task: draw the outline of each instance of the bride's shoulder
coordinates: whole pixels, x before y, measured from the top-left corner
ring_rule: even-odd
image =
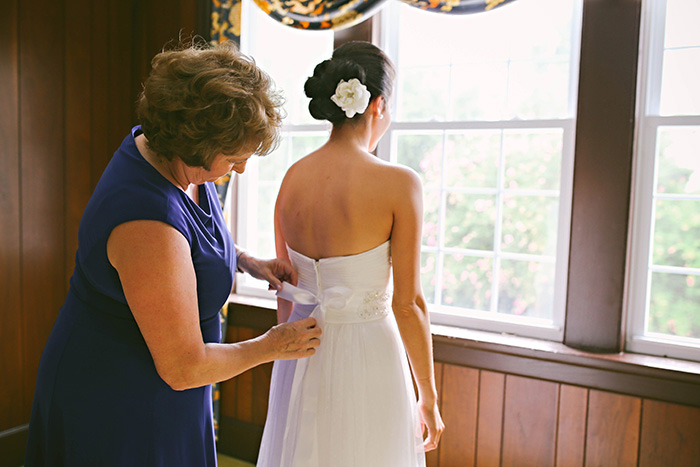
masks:
[[[314,153],[310,153],[302,157],[298,160],[291,164],[286,170],[283,178],[288,179],[294,177],[296,173],[300,172],[303,173],[309,170],[309,168],[313,167],[313,163],[311,160]]]
[[[415,170],[407,166],[400,164],[378,160],[381,167],[381,177],[387,177],[391,180],[401,184],[411,186],[416,185],[421,186],[421,179]]]
[[[407,198],[412,198],[417,195],[422,195],[422,183],[418,174],[411,168],[404,165],[397,164],[384,161],[380,161],[375,171],[375,177],[378,182],[376,185],[386,199],[404,200]]]

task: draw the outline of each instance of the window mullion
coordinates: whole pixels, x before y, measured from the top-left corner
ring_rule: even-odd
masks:
[[[435,305],[440,305],[442,301],[443,278],[445,237],[444,233],[446,218],[447,193],[445,183],[445,167],[447,140],[447,131],[442,131],[442,149],[440,175],[440,200],[438,220],[438,249],[436,261],[435,294],[434,301]]]
[[[499,286],[500,280],[501,245],[503,216],[503,193],[505,186],[505,166],[504,143],[504,131],[501,129],[499,141],[499,156],[497,182],[496,203],[496,217],[494,233],[494,254],[492,266],[491,313],[498,313],[498,308]]]

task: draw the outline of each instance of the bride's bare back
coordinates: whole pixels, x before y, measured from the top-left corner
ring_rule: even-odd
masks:
[[[415,175],[405,168],[387,163],[366,152],[345,145],[329,142],[291,167],[282,184],[276,206],[276,221],[277,237],[284,239],[290,248],[306,256],[317,259],[321,258],[352,255],[366,251],[388,240],[392,234],[397,205],[411,202],[408,189]]]

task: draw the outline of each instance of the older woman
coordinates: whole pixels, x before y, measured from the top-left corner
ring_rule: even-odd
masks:
[[[297,280],[291,265],[279,260],[260,260],[236,250],[223,219],[212,181],[232,171],[242,173],[251,154],[267,154],[275,145],[280,124],[279,101],[268,76],[231,46],[191,47],[158,53],[138,105],[142,126],[134,127],[114,155],[101,178],[81,219],[75,269],[67,296],[42,357],[30,425],[26,466],[216,466],[211,407],[211,383],[227,380],[256,365],[274,360],[305,357],[314,353],[320,333],[313,319],[277,326],[259,338],[234,344],[221,344],[218,311],[230,294],[236,267],[279,288],[281,281]]]

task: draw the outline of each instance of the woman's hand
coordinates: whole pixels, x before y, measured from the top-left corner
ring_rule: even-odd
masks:
[[[291,264],[285,260],[277,258],[266,260],[259,259],[251,256],[246,253],[242,253],[239,258],[239,267],[256,279],[268,281],[270,289],[279,290],[285,280],[293,285],[297,284],[297,274]]]
[[[317,326],[315,318],[307,318],[290,323],[286,323],[275,326],[265,333],[261,338],[269,345],[270,349],[271,360],[284,360],[308,357],[315,353],[315,349],[320,343],[321,329]]]
[[[427,428],[427,436],[423,444],[423,448],[426,453],[437,448],[440,438],[445,428],[445,426],[441,417],[438,406],[436,401],[429,403],[419,400],[417,406],[419,418],[419,428],[422,433]]]

